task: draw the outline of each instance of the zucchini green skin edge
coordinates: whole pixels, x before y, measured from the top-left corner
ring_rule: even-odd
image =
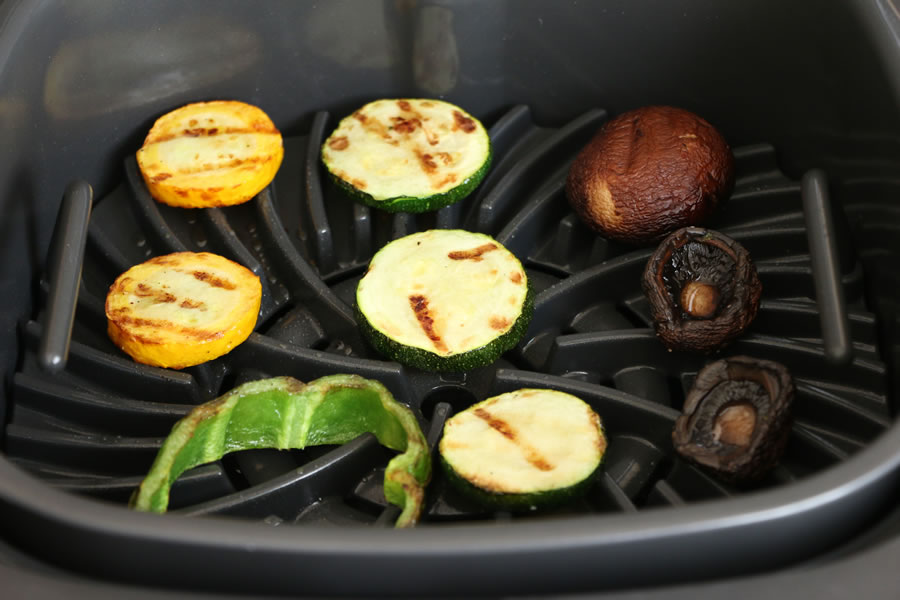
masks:
[[[371,195],[362,191],[334,174],[323,161],[332,181],[349,196],[359,203],[391,213],[405,212],[412,213],[420,213],[434,211],[451,205],[467,197],[483,180],[490,168],[493,157],[493,148],[489,141],[489,152],[482,166],[475,172],[461,183],[446,192],[424,197],[417,197],[403,196],[381,200],[377,200]]]
[[[605,453],[596,469],[587,477],[573,485],[546,491],[527,493],[502,493],[490,492],[476,486],[457,473],[447,461],[441,455],[440,462],[449,482],[461,493],[480,505],[495,510],[500,510],[514,512],[528,512],[540,509],[547,509],[557,507],[573,501],[581,497],[594,485],[598,472],[602,469],[605,459]]]
[[[381,383],[354,375],[331,375],[306,384],[289,377],[280,377],[247,383],[214,400],[198,406],[176,424],[162,446],[149,472],[132,498],[131,507],[142,511],[162,513],[167,510],[170,487],[181,473],[195,466],[217,460],[229,452],[255,448],[301,449],[307,446],[345,443],[367,432],[373,433],[381,444],[400,453],[387,464],[384,479],[384,493],[387,500],[402,509],[395,527],[410,527],[418,521],[424,504],[424,489],[431,477],[431,456],[423,433],[416,418],[407,407],[397,402]]]
[[[372,326],[359,308],[358,304],[354,305],[357,323],[365,339],[381,354],[401,364],[432,372],[461,372],[488,365],[494,362],[504,353],[514,347],[524,335],[530,323],[533,312],[534,300],[533,289],[529,280],[525,299],[519,316],[507,332],[481,347],[454,355],[442,356],[424,349],[402,344],[392,339]]]

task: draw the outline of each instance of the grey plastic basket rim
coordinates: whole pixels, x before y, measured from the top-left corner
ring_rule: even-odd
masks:
[[[560,547],[602,545],[685,536],[713,531],[719,532],[824,512],[846,502],[853,502],[892,485],[900,465],[900,425],[895,424],[865,448],[831,468],[779,488],[681,506],[627,513],[554,517],[538,520],[496,524],[451,523],[403,530],[372,528],[339,528],[310,525],[273,528],[265,525],[223,517],[186,517],[175,514],[157,515],[136,512],[115,504],[84,498],[57,489],[34,478],[0,454],[0,502],[12,504],[38,517],[79,529],[156,541],[250,551],[263,550],[309,552],[317,554],[354,554],[445,555],[533,550],[548,551]],[[856,514],[859,520],[868,515]]]

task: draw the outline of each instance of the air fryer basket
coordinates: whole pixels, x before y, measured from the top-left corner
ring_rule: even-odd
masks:
[[[464,595],[587,591],[702,580],[776,569],[810,558],[844,563],[895,530],[894,518],[879,521],[896,500],[900,434],[893,422],[896,375],[897,188],[900,152],[899,20],[890,1],[757,3],[724,7],[694,1],[654,7],[630,3],[460,2],[199,3],[5,2],[0,108],[6,126],[0,177],[6,186],[3,318],[9,332],[0,350],[8,381],[0,407],[0,533],[11,554],[77,574],[135,586],[238,593]],[[603,122],[624,110],[646,104],[673,104],[693,110],[720,128],[735,150],[738,177],[732,197],[709,224],[742,242],[757,264],[764,289],[761,310],[750,330],[723,352],[777,360],[791,368],[798,385],[794,425],[786,454],[773,474],[750,489],[728,486],[680,460],[671,448],[671,430],[687,388],[708,357],[667,352],[654,335],[638,279],[651,250],[612,243],[589,231],[570,210],[562,190],[569,163]],[[187,473],[174,487],[170,515],[133,513],[124,506],[172,424],[192,407],[246,380],[282,374],[307,380],[333,373],[354,373],[379,380],[415,412],[433,448],[447,417],[483,398],[522,387],[551,387],[580,395],[600,413],[611,441],[604,470],[585,500],[549,513],[518,515],[486,511],[455,495],[436,469],[422,523],[411,531],[390,529],[396,511],[384,502],[379,481],[390,454],[367,435],[340,447],[238,453]],[[534,319],[522,342],[493,365],[465,373],[428,374],[387,362],[360,339],[352,315],[355,288],[373,253],[391,239],[437,226],[490,233],[521,258],[536,291]],[[445,97],[480,117],[489,129],[496,157],[488,177],[469,199],[435,213],[390,215],[351,203],[323,176],[317,150],[337,120],[373,97]],[[116,275],[151,256],[182,250],[213,251],[246,265],[263,280],[263,301],[255,334],[224,358],[182,372],[135,365],[106,338],[103,299]],[[154,202],[139,175],[133,153],[155,117],[186,102],[214,98],[244,99],[265,109],[285,135],[285,160],[273,184],[244,206],[180,211]]]

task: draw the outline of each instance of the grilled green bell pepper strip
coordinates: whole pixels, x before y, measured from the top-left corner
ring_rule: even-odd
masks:
[[[132,498],[131,507],[142,511],[165,512],[168,505],[170,487],[181,473],[195,466],[217,460],[229,452],[257,448],[301,449],[307,446],[345,443],[367,432],[373,433],[381,444],[402,453],[393,458],[386,467],[383,486],[386,500],[402,508],[395,527],[413,526],[420,516],[424,502],[424,489],[431,476],[431,456],[419,423],[407,407],[397,402],[381,383],[354,375],[331,375],[305,384],[290,377],[279,377],[245,383],[216,399],[196,407],[176,424],[162,446],[149,472]]]

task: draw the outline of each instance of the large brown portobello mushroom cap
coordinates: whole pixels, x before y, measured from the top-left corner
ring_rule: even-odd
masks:
[[[717,231],[694,227],[687,227],[674,232],[661,242],[648,261],[642,277],[642,287],[648,300],[657,335],[669,349],[696,352],[711,352],[719,349],[743,332],[757,315],[762,288],[756,269],[746,249],[733,239]]]
[[[594,138],[581,151],[570,168],[566,185],[566,195],[576,214],[590,227],[610,239],[635,244],[649,243],[680,227],[701,224],[732,191],[734,179],[734,158],[729,146],[721,134],[705,120],[686,110],[665,106],[649,106],[626,112],[604,124]]]
[[[676,419],[672,437],[675,450],[684,458],[713,472],[718,478],[731,483],[751,483],[762,477],[774,467],[785,449],[791,427],[791,407],[794,395],[794,386],[789,370],[779,363],[742,356],[737,356],[712,362],[700,371],[686,399],[682,415]]]

